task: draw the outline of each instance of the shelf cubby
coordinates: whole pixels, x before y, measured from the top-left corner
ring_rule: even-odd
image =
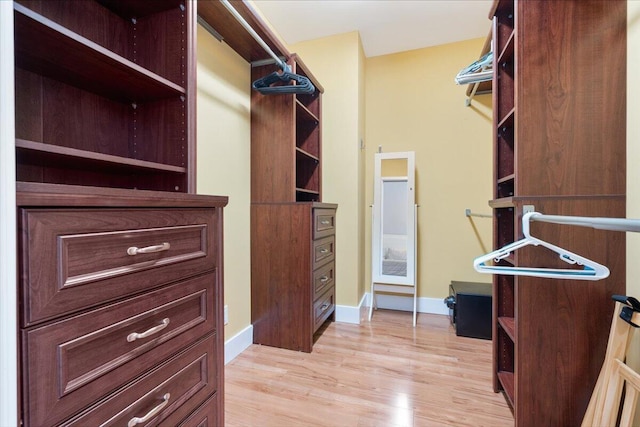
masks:
[[[110,0],[74,2],[65,0],[45,2],[23,0],[14,3],[15,28],[16,138],[18,180],[37,182],[188,192],[192,173],[189,168],[192,130],[188,119],[193,101],[186,81],[194,72],[187,60],[190,53],[185,31],[188,9],[175,0],[117,2]]]

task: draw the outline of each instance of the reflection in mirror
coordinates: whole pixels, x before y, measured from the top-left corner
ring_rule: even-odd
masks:
[[[407,203],[407,182],[406,178],[392,178],[390,179],[382,178],[382,221],[382,275],[407,276]]]

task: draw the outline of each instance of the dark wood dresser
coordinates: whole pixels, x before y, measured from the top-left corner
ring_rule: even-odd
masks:
[[[261,254],[252,259],[252,319],[255,343],[308,352],[312,350],[314,334],[325,321],[335,313],[335,221],[337,205],[325,203],[299,203],[252,203],[252,254]]]
[[[18,187],[20,322],[23,420],[25,425],[179,425],[189,417],[209,418],[211,425],[223,425],[223,353],[222,220],[227,198],[144,191],[135,193],[119,189],[75,188],[76,194],[42,192],[43,184],[20,183]]]

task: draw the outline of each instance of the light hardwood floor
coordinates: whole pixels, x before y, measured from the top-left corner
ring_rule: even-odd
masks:
[[[360,325],[331,323],[316,342],[310,354],[257,345],[253,345],[226,366],[225,392],[226,426],[333,426],[340,427],[355,426],[513,426],[513,418],[503,396],[493,392],[491,380],[491,341],[456,336],[447,316],[419,314],[417,328],[411,328],[411,313],[385,310],[377,310],[371,322],[365,321]]]

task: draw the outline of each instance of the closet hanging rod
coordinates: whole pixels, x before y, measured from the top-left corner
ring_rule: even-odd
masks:
[[[534,221],[567,225],[571,225],[587,227],[604,230],[613,231],[621,231],[640,232],[640,219],[613,218],[603,217],[591,217],[569,216],[547,215],[536,212],[532,212],[527,219]],[[523,226],[525,219],[523,216]]]
[[[472,209],[465,209],[465,216],[470,217],[490,218],[493,218],[493,216],[489,214],[486,214],[474,213],[470,210]]]
[[[268,45],[256,32],[249,24],[237,11],[231,4],[228,0],[219,0],[223,5],[256,41],[274,60],[283,71],[289,71],[290,67],[283,60],[278,57]]]

